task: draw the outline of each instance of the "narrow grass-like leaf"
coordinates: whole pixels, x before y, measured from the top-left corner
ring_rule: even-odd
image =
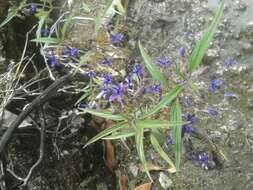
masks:
[[[4,21],[0,24],[0,28],[4,26],[8,23],[17,15],[18,11],[18,9],[16,10],[14,10],[8,14]]]
[[[23,0],[18,7],[14,8],[9,12],[7,16],[4,20],[0,25],[0,28],[4,26],[8,23],[18,14],[19,10],[21,10],[25,5],[27,0]]]
[[[75,104],[76,105],[80,103],[80,102],[84,100],[88,97],[90,96],[91,92],[89,91],[85,92],[84,93],[80,98],[79,98]]]
[[[208,49],[209,45],[213,38],[215,32],[222,16],[222,15],[224,8],[224,0],[222,0],[220,3],[219,7],[213,20],[211,24],[200,40],[196,45],[190,57],[189,62],[189,71],[192,72],[198,67],[207,49]]]
[[[109,0],[108,2],[107,0],[107,4],[104,11],[103,9],[100,10],[98,15],[97,16],[96,15],[94,19],[95,25],[95,33],[97,36],[98,32],[102,26],[103,22],[103,21],[109,19],[106,17],[109,17],[111,10],[112,8],[113,10],[113,0]]]
[[[85,148],[89,145],[99,140],[100,139],[101,139],[106,136],[110,135],[110,134],[119,130],[127,127],[128,125],[126,123],[122,123],[117,125],[116,125],[112,127],[106,129],[101,132],[87,142],[83,148]]]
[[[136,121],[136,125],[145,128],[143,129],[148,128],[152,129],[159,128],[163,128],[168,129],[172,127],[177,124],[181,124],[181,125],[184,123],[180,122],[182,123],[168,121],[164,120],[156,120],[144,119],[146,120],[142,120]]]
[[[55,44],[59,43],[59,40],[56,38],[46,37],[42,37],[40,38],[32,39],[31,42],[44,43],[51,44]]]
[[[91,90],[90,85],[87,85],[86,87],[82,89],[83,95],[76,101],[75,105],[79,104],[80,102],[84,100],[88,97],[90,96],[91,92]]]
[[[157,128],[152,129],[154,128],[152,128],[151,132],[157,140],[161,147],[162,146],[163,146],[166,141],[166,132],[165,134],[164,130],[161,130]]]
[[[102,26],[102,17],[101,12],[99,15],[94,18],[95,26],[95,33],[96,35]]]
[[[154,135],[151,134],[150,138],[151,142],[152,145],[158,154],[169,164],[171,172],[172,171],[176,171],[176,168],[173,162],[170,158],[164,151],[158,142]]]
[[[198,96],[201,96],[198,88],[197,85],[196,85],[191,81],[189,81],[189,85],[193,93],[194,94]]]
[[[111,135],[104,137],[101,139],[109,140],[113,140],[117,139],[126,138],[133,136],[137,133],[136,132],[133,128],[129,128],[127,129],[123,129],[120,131],[116,132]]]
[[[83,10],[88,13],[92,12],[91,11],[90,5],[88,5],[88,4],[83,2],[82,5],[82,10]]]
[[[38,25],[36,32],[36,37],[38,40],[41,36],[41,31],[46,19],[48,16],[49,12],[43,11],[41,11],[37,13],[36,16],[39,20]]]
[[[108,111],[100,111],[92,109],[80,109],[84,111],[83,112],[92,114],[93,115],[104,118],[116,121],[122,121],[127,120],[127,118],[121,115],[117,114],[117,115],[112,113]]]
[[[166,94],[164,96],[161,101],[150,110],[141,117],[141,119],[146,118],[156,113],[166,106],[168,104],[175,99],[182,90],[184,88],[180,85],[177,85],[176,87]]]
[[[153,78],[154,79],[160,82],[165,85],[166,83],[167,85],[167,80],[154,63],[152,59],[148,54],[147,52],[141,44],[139,40],[139,48],[143,59],[146,67],[152,76]]]
[[[181,157],[182,141],[181,143],[182,128],[180,124],[176,124],[173,128],[173,138],[175,142],[175,151],[176,167],[177,171],[178,171],[180,167]],[[178,100],[177,100],[173,102],[171,109],[171,121],[174,122],[182,122],[182,117],[181,108]]]
[[[115,5],[117,8],[119,14],[121,15],[125,15],[125,11],[126,12],[122,4],[121,0],[115,0]]]
[[[65,38],[66,33],[68,28],[70,28],[71,21],[72,21],[73,14],[74,13],[70,14],[64,23],[61,29],[61,39],[64,40]]]
[[[148,176],[151,180],[152,182],[152,179],[148,169],[145,157],[144,149],[143,140],[144,129],[141,127],[136,126],[136,133],[135,138],[137,151],[139,156],[140,160],[144,167],[144,169]]]

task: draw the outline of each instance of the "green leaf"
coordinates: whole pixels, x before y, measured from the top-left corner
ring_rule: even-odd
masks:
[[[176,171],[176,168],[173,162],[170,158],[164,151],[158,142],[154,135],[151,134],[150,138],[151,142],[151,143],[153,146],[156,152],[169,164],[170,168],[170,170],[175,171]]]
[[[209,46],[209,45],[212,40],[216,29],[221,19],[224,8],[224,0],[222,0],[220,3],[219,7],[213,20],[207,31],[204,34],[201,39],[196,45],[190,57],[189,62],[189,71],[192,72],[198,67],[201,62],[204,55]]]
[[[112,127],[106,129],[101,132],[87,142],[83,148],[85,148],[89,145],[99,140],[100,139],[101,139],[106,136],[111,134],[112,133],[124,128],[128,127],[129,126],[125,123],[121,123],[121,124],[116,125]]]
[[[44,43],[51,44],[55,44],[59,43],[59,40],[56,38],[46,37],[42,37],[40,38],[32,39],[31,42]]]
[[[87,85],[86,87],[82,89],[83,93],[83,95],[76,101],[75,106],[80,103],[80,102],[84,100],[88,97],[90,96],[91,92],[91,90],[90,85]]]
[[[86,92],[79,98],[75,104],[76,105],[80,103],[80,102],[84,100],[88,97],[90,96],[91,92],[92,91],[88,91]]]
[[[8,14],[4,21],[0,24],[0,28],[4,26],[8,23],[17,15],[18,11],[18,9],[17,9],[15,10],[14,10]]]
[[[70,28],[70,23],[71,25],[72,18],[74,14],[72,14],[74,13],[70,14],[66,20],[61,28],[61,39],[64,40],[65,38],[66,33],[68,28]]]
[[[199,91],[198,86],[197,86],[191,81],[189,81],[189,85],[193,93],[194,94],[198,96],[202,96],[201,95]]]
[[[148,176],[151,180],[152,182],[152,179],[148,169],[145,157],[144,149],[143,140],[144,129],[142,127],[138,127],[137,125],[136,130],[136,134],[135,138],[137,151],[139,156],[140,160],[144,167],[144,169]]]
[[[39,39],[41,36],[41,31],[44,24],[47,16],[48,16],[48,12],[38,12],[41,14],[35,15],[39,18],[38,27],[36,33],[36,39]]]
[[[102,26],[102,17],[101,12],[99,15],[94,18],[95,26],[95,33],[96,35]]]
[[[84,11],[85,12],[90,13],[91,11],[91,10],[90,6],[86,3],[83,2],[82,4],[82,8]]]
[[[163,75],[158,68],[154,63],[152,59],[148,54],[147,52],[141,44],[139,40],[139,48],[143,59],[146,67],[152,76],[153,78],[154,79],[161,82],[161,83],[165,85],[166,83],[167,85],[167,80]]]
[[[119,14],[121,15],[125,15],[126,12],[122,4],[121,0],[115,0],[115,4],[117,8]]]
[[[133,136],[137,133],[136,132],[133,128],[129,128],[127,129],[123,129],[120,131],[116,132],[109,136],[104,137],[101,139],[108,140],[113,140],[117,139],[126,138]]]
[[[176,165],[177,171],[179,170],[181,159],[181,154],[182,144],[181,140],[182,134],[182,128],[180,124],[176,124],[173,128],[173,138],[175,142],[175,153]],[[177,99],[176,101],[173,102],[171,109],[171,121],[174,122],[182,122],[182,117],[181,108],[179,103]]]
[[[18,7],[14,8],[9,12],[7,16],[4,20],[0,25],[0,28],[4,26],[12,20],[18,13],[18,11],[22,9],[25,5],[27,0],[23,0]]]
[[[140,127],[147,128],[153,129],[158,128],[163,128],[168,129],[172,127],[177,124],[182,124],[180,125],[184,124],[182,123],[183,122],[179,123],[163,120],[155,120],[145,119],[147,120],[142,120],[136,121],[136,125]]]
[[[99,111],[92,109],[83,109],[79,108],[82,110],[83,110],[83,112],[92,114],[93,115],[104,118],[116,121],[122,121],[127,120],[127,118],[123,116],[118,114],[119,115],[116,115],[108,111]]]
[[[152,129],[152,132],[151,132],[157,140],[160,145],[163,146],[166,140],[166,136],[164,132],[164,130],[160,130],[155,128],[156,129]]]
[[[184,88],[180,85],[177,85],[176,87],[166,94],[164,96],[160,102],[156,105],[149,111],[142,116],[141,119],[143,119],[152,115],[156,113],[166,106],[168,104],[175,99],[182,90]]]

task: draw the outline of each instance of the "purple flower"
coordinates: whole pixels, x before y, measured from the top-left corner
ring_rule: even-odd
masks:
[[[69,55],[72,57],[77,57],[79,52],[78,53],[78,49],[74,47],[68,47],[69,51]]]
[[[185,134],[190,134],[194,132],[195,131],[194,124],[195,126],[198,121],[198,118],[194,115],[196,114],[188,114],[186,117],[186,119],[187,123],[182,126],[182,136],[183,138]]]
[[[166,58],[161,58],[157,60],[157,64],[161,66],[168,66],[172,63],[171,60],[172,59]]]
[[[89,105],[86,103],[80,103],[78,107],[81,108],[89,108]]]
[[[186,49],[183,47],[182,46],[179,50],[179,55],[183,58],[187,57],[186,56]]]
[[[190,134],[194,132],[195,130],[191,125],[185,124],[182,126],[182,136],[183,138],[185,134]]]
[[[34,14],[37,12],[37,5],[33,3],[30,5],[30,11],[33,15]]]
[[[103,96],[102,94],[103,98],[107,99],[111,93],[111,89],[108,87],[104,86],[102,90]]]
[[[162,91],[161,84],[154,84],[156,85],[152,85],[149,89],[148,91],[152,93],[159,93],[159,95]]]
[[[112,83],[112,75],[110,74],[104,74],[103,77],[103,85],[107,85]]]
[[[60,66],[58,58],[52,53],[49,57],[48,55],[47,61],[50,66],[55,69],[58,69]]]
[[[96,72],[92,70],[87,73],[87,74],[89,77],[90,78],[94,78],[96,76]]]
[[[172,136],[169,134],[166,138],[166,142],[165,143],[168,148],[169,146],[174,144],[174,142]]]
[[[70,57],[77,57],[79,52],[78,53],[78,49],[74,47],[67,47],[67,48],[63,53],[64,57],[67,57],[65,58]]]
[[[230,67],[236,64],[237,63],[235,59],[231,57],[229,57],[225,59],[224,64],[225,66]]]
[[[45,29],[41,29],[41,33],[42,37],[48,37],[50,33],[50,30],[47,28],[43,28]]]
[[[220,89],[223,84],[223,81],[219,79],[215,79],[211,80],[210,84],[210,88],[212,92],[215,92]]]
[[[142,68],[141,64],[136,64],[133,69],[133,73],[137,75],[139,78],[141,76],[142,72]]]
[[[134,85],[133,80],[131,75],[130,75],[125,79],[124,84],[126,84],[127,87],[132,87]]]
[[[194,125],[198,122],[198,118],[194,115],[196,114],[188,114],[186,118],[186,120],[190,123],[188,124]]]
[[[208,107],[207,111],[210,115],[216,117],[214,116],[218,116],[219,113],[218,112],[215,108],[211,107]]]
[[[189,31],[187,32],[185,32],[185,36],[188,37],[193,37],[194,36],[193,32]]]
[[[112,94],[109,99],[109,101],[114,102],[112,101],[116,101],[120,103],[123,108],[123,99],[125,90],[126,90],[124,85],[125,84],[121,83],[118,85],[113,85],[111,91],[112,89]]]
[[[237,96],[237,95],[232,93],[226,92],[224,95],[224,99],[226,100],[230,100],[235,98],[236,100]]]
[[[209,158],[208,154],[204,152],[202,153],[197,153],[193,155],[193,160],[197,161],[197,162],[200,166],[202,168],[208,170]]]
[[[114,35],[111,35],[111,42],[114,44],[118,44],[124,41],[125,37],[126,36],[122,33],[118,33]]]
[[[107,58],[103,58],[101,62],[101,64],[108,65],[108,66],[112,66],[112,60]]]

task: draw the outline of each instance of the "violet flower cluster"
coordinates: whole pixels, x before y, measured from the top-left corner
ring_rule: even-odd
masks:
[[[77,57],[79,53],[78,49],[74,47],[67,46],[65,48],[60,56],[55,54],[53,51],[49,51],[46,55],[48,65],[54,69],[56,70],[60,68],[61,64],[60,64],[61,62],[66,63],[70,60]],[[61,59],[62,57],[62,61]]]
[[[182,126],[182,137],[186,136],[184,135],[186,134],[190,134],[194,132],[195,130],[194,126],[197,124],[198,120],[198,118],[193,114],[188,114],[186,117],[186,121],[187,123]]]
[[[209,155],[205,152],[201,152],[203,153],[195,153],[193,156],[193,160],[202,168],[206,170],[208,170],[209,162]]]
[[[38,6],[35,4],[33,2],[30,6],[30,12],[33,14],[37,13]]]

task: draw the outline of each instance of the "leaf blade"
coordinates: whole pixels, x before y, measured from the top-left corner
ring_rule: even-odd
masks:
[[[174,100],[183,89],[184,88],[180,85],[177,85],[176,87],[166,94],[162,100],[155,106],[150,110],[142,116],[141,115],[141,119],[143,119],[150,116],[159,111],[169,103]]]
[[[120,121],[127,120],[127,118],[123,116],[118,114],[119,115],[112,114],[111,112],[107,111],[99,111],[92,109],[80,109],[84,111],[83,112],[92,114],[93,115],[104,118],[116,121]]]
[[[176,167],[177,171],[179,170],[181,159],[182,140],[182,130],[181,125],[174,125],[173,129],[173,133],[172,133],[174,141],[175,141],[175,151]],[[172,113],[171,117],[171,121],[176,122],[182,122],[182,117],[181,108],[179,103],[177,99],[176,101],[173,102],[171,109],[171,113]]]
[[[1,22],[0,27],[1,28],[11,21],[16,15],[18,12],[19,11],[15,11],[14,9],[14,11],[9,13],[3,22]]]
[[[142,127],[136,126],[136,135],[135,137],[136,147],[140,160],[144,167],[146,173],[151,180],[152,182],[152,179],[147,167],[147,165],[144,152],[144,145],[143,141],[144,135],[143,136],[144,132],[144,129]]]
[[[147,52],[139,41],[138,43],[140,52],[141,52],[142,57],[144,61],[146,67],[154,79],[162,83],[163,84],[167,84],[167,80],[163,75],[158,68],[153,62],[152,58],[149,56]]]
[[[14,8],[14,9],[9,12],[7,16],[4,20],[5,21],[1,22],[0,27],[1,28],[7,24],[18,14],[19,10],[21,10],[25,5],[27,0],[22,0],[24,1],[21,1],[19,6]]]
[[[189,62],[188,68],[190,72],[192,72],[199,66],[204,55],[209,46],[209,45],[213,38],[215,32],[221,19],[224,8],[224,0],[222,0],[217,11],[215,16],[211,24],[208,28],[208,29],[197,44],[192,53],[190,57]]]
[[[126,130],[122,129],[124,130],[117,132],[116,133],[109,136],[104,137],[101,139],[108,140],[114,140],[123,138],[127,138],[135,135],[136,133],[136,131],[132,128],[128,128],[130,129],[124,129]]]
[[[168,120],[158,120],[144,119],[146,120],[142,120],[136,121],[136,125],[145,128],[143,129],[147,128],[151,129],[162,128],[168,129],[172,127],[176,124],[183,124],[182,122],[180,123],[176,122],[172,122]]]
[[[169,171],[176,171],[176,168],[173,162],[170,158],[164,151],[157,140],[153,134],[151,134],[150,139],[152,145],[155,150],[169,165],[170,166]]]
[[[55,44],[59,43],[59,40],[57,38],[47,37],[42,37],[40,38],[32,39],[31,42],[44,43],[51,44]]]
[[[127,127],[127,124],[126,123],[122,123],[117,125],[116,125],[112,127],[106,129],[101,132],[89,140],[83,147],[84,148],[85,148],[89,145],[108,135],[121,129]]]
[[[124,6],[123,8],[122,1],[120,0],[115,0],[115,4],[117,8],[120,15],[124,16],[126,12]]]

